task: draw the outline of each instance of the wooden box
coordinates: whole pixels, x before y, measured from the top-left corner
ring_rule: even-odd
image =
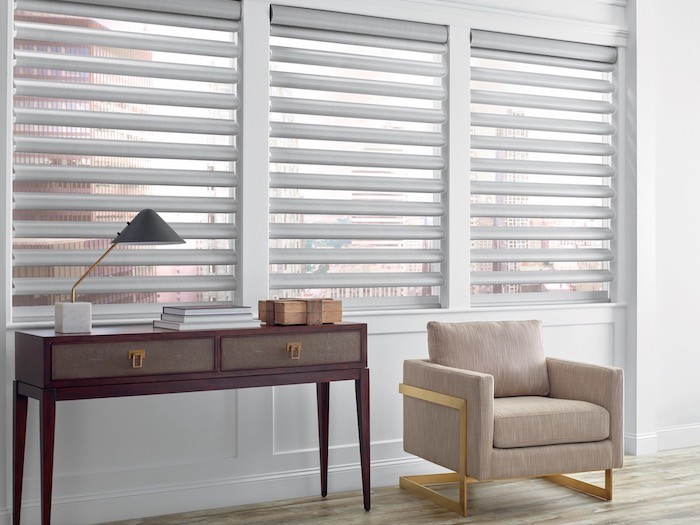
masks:
[[[342,302],[338,300],[324,299],[284,299],[282,300],[273,300],[259,301],[258,306],[259,319],[269,325],[315,325],[342,321]]]

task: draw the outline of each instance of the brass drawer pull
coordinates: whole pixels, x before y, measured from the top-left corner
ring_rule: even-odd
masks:
[[[138,369],[143,367],[143,361],[145,358],[145,350],[129,350],[128,357],[131,362],[131,367],[134,369]]]
[[[301,355],[302,345],[300,342],[288,342],[287,345],[287,350],[290,354],[291,359],[296,360],[300,359]]]

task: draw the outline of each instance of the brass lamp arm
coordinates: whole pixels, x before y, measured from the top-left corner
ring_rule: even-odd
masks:
[[[77,287],[90,273],[117,245],[117,243],[113,243],[104,253],[76,282],[71,289],[71,302],[75,302],[76,290]]]

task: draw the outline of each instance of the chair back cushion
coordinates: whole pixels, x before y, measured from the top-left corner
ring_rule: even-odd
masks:
[[[428,322],[428,345],[430,361],[445,366],[475,371],[492,375],[494,379],[494,397],[521,396],[546,396],[549,392],[549,386],[546,361],[541,338],[541,322],[536,320],[523,321],[473,322],[450,323]]]

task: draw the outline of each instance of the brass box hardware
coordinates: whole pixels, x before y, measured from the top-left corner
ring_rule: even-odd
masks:
[[[290,354],[291,359],[295,359],[296,360],[300,359],[301,355],[302,345],[300,342],[288,342],[287,345],[287,350]]]
[[[145,350],[130,350],[128,353],[128,357],[131,362],[131,367],[135,369],[142,368],[143,366],[143,361],[145,358]]]

